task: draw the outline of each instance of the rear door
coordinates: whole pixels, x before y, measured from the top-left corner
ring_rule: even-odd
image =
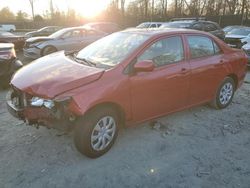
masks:
[[[151,60],[154,62],[155,68],[152,72],[139,72],[131,76],[130,78],[132,106],[134,121],[139,121],[148,119],[162,115],[167,113],[184,107],[187,103],[188,90],[189,76],[189,64],[185,60],[183,41],[182,37],[178,35],[164,38],[156,41],[146,48],[142,54],[138,56],[137,61],[138,62],[145,60]]]
[[[212,99],[219,84],[224,77],[225,73],[224,68],[224,64],[226,60],[224,59],[224,55],[219,47],[213,39],[207,36],[203,35],[186,35],[187,44],[189,45],[189,60],[191,71],[190,85],[189,96],[189,105],[192,105],[201,103],[206,102]]]

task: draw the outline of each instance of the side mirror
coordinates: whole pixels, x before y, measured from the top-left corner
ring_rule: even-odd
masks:
[[[150,72],[154,70],[155,66],[152,60],[145,60],[141,61],[135,64],[134,66],[134,70],[137,72]]]

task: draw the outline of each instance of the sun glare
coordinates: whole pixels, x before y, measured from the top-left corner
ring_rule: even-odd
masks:
[[[107,3],[107,1],[103,0],[89,0],[81,1],[83,0],[78,0],[75,6],[76,6],[75,9],[83,16],[88,18],[92,18],[96,16],[102,12],[106,7]]]

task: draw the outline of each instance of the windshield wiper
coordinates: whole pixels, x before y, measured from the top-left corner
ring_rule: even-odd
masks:
[[[90,66],[95,66],[96,68],[96,63],[93,62],[84,58],[80,58],[74,57],[76,61],[78,61],[79,62],[80,60],[80,63],[86,64]]]

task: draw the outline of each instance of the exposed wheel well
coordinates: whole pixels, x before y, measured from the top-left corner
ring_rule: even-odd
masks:
[[[234,74],[229,74],[228,77],[232,78],[234,80],[235,86],[235,91],[237,89],[238,85],[238,77]]]
[[[115,109],[115,111],[116,111],[120,121],[120,123],[123,127],[125,124],[125,113],[122,107],[119,105],[115,103],[109,102],[104,102],[106,103],[101,103],[94,106],[88,110],[85,114],[86,115],[90,112],[98,108],[104,108],[102,109],[109,108]]]
[[[46,47],[42,48],[41,52],[41,56],[44,56],[44,50],[49,47],[51,47],[55,49],[57,50],[55,51],[58,51],[56,47],[52,45],[47,45],[49,46],[44,46]]]

